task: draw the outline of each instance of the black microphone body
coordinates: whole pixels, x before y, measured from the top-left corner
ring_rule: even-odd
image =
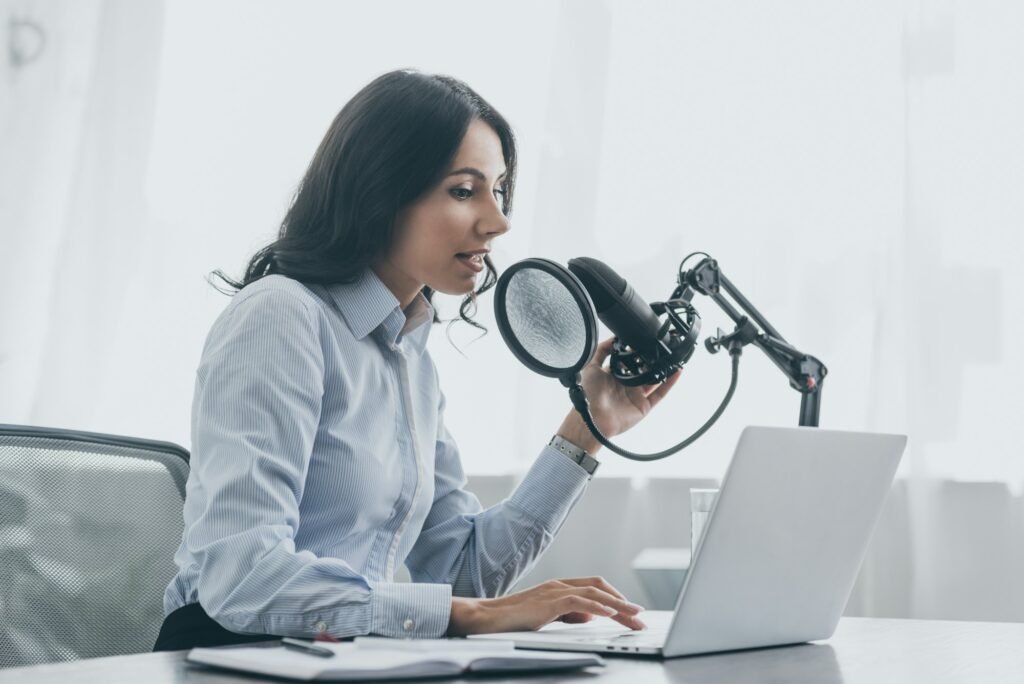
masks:
[[[599,319],[621,340],[651,360],[659,355],[658,345],[662,324],[649,305],[622,277],[601,261],[586,256],[568,261],[568,268],[583,284],[590,295]]]
[[[601,261],[587,257],[579,257],[568,261],[568,270],[579,279],[592,299],[598,317],[618,339],[612,354],[611,369],[617,380],[627,385],[650,384],[664,380],[689,359],[693,352],[699,327],[699,318],[689,306],[692,315],[686,323],[677,316],[669,315],[670,322],[663,324],[655,311],[621,276]],[[660,305],[663,312],[668,308]]]

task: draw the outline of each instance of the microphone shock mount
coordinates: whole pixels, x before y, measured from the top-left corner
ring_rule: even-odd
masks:
[[[648,385],[662,382],[689,361],[696,347],[696,341],[701,329],[701,320],[697,310],[687,301],[680,298],[663,302],[655,302],[650,305],[656,317],[667,316],[659,331],[655,348],[656,355],[653,359],[649,354],[642,354],[616,336],[609,362],[611,372],[617,381],[626,386]]]

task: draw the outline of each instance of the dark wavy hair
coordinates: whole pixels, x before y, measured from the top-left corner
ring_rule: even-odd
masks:
[[[371,264],[387,254],[393,243],[397,214],[439,183],[452,163],[471,121],[478,119],[488,124],[500,138],[506,169],[502,210],[507,217],[511,212],[516,173],[516,147],[513,132],[506,120],[468,85],[455,78],[405,69],[382,74],[357,93],[338,113],[315,153],[284,218],[277,238],[252,256],[241,281],[233,280],[220,270],[212,272],[236,292],[266,275],[281,274],[305,283],[330,285],[355,282]],[[489,255],[485,257],[486,274],[479,288],[465,297],[459,309],[461,320],[483,330],[472,318],[476,311],[476,296],[492,288],[498,279]],[[423,292],[429,302],[434,292],[425,286]]]

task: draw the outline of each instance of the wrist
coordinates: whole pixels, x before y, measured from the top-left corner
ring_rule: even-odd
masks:
[[[450,636],[463,636],[480,632],[482,599],[462,598],[452,598],[450,621],[445,635]]]
[[[556,434],[571,443],[587,452],[588,455],[593,456],[600,450],[601,445],[594,436],[576,411],[571,411],[566,417]]]

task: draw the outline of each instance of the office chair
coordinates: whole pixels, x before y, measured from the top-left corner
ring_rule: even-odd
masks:
[[[188,468],[188,451],[172,443],[49,428],[0,425],[0,668],[149,651],[155,641],[163,617],[162,600],[164,589],[177,570],[172,557],[182,537],[182,512]]]

